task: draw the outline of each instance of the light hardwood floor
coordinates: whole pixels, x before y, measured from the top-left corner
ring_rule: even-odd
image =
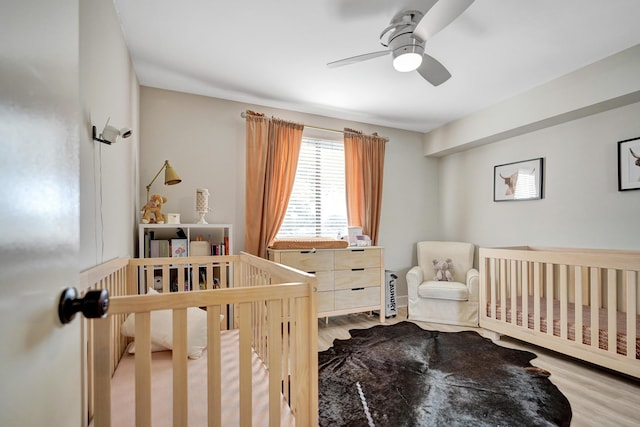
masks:
[[[605,370],[576,360],[545,349],[503,336],[496,344],[532,352],[539,356],[530,363],[551,373],[550,379],[568,399],[571,405],[573,414],[572,423],[573,427],[591,426],[606,427],[610,426],[623,427],[640,427],[640,381]],[[379,324],[378,317],[363,313],[332,317],[326,324],[324,318],[318,320],[319,351],[327,350],[331,346],[334,339],[349,339],[349,329],[363,329]],[[452,332],[463,330],[475,330],[484,336],[481,328],[468,328],[439,324],[420,322],[413,322],[425,329]],[[406,320],[406,307],[400,307],[396,317],[387,319],[385,324],[391,324]]]

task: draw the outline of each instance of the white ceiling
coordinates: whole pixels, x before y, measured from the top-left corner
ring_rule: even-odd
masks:
[[[416,72],[400,73],[393,69],[390,55],[343,67],[328,69],[326,63],[344,58],[380,50],[379,35],[394,14],[408,8],[427,11],[436,0],[271,0],[216,1],[212,0],[114,0],[124,34],[140,84],[178,91],[415,131],[425,132],[640,43],[640,0],[477,0],[456,20],[427,42],[425,50],[448,68],[453,78],[434,88]]]

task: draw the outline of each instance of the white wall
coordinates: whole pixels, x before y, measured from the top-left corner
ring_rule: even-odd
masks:
[[[80,235],[80,268],[84,269],[116,257],[134,255],[134,238],[137,221],[136,208],[138,204],[137,196],[139,123],[139,87],[119,25],[112,0],[84,0],[80,3],[80,80],[82,111],[82,120],[80,150],[80,210],[81,214]],[[119,128],[127,126],[133,129],[133,136],[110,146],[92,140],[91,126],[95,125],[99,134],[109,117],[110,124]]]
[[[599,61],[465,117],[447,124],[424,135],[424,154],[428,156],[441,156],[535,131],[640,101],[640,44]]]
[[[617,142],[640,136],[640,44],[488,108],[448,124],[424,135],[424,154],[441,157],[440,170],[441,225],[446,239],[470,241],[481,246],[526,245],[625,249],[640,249],[640,244],[634,231],[640,211],[640,191],[617,191]],[[497,165],[540,157],[544,158],[544,198],[540,200],[512,202],[493,202],[493,167]]]
[[[213,212],[206,216],[209,223],[231,223],[234,227],[234,247],[236,251],[243,250],[245,194],[245,122],[239,114],[248,109],[284,119],[331,129],[354,128],[369,133],[376,132],[391,139],[386,147],[383,198],[379,244],[384,247],[386,268],[400,272],[399,293],[406,296],[405,272],[413,265],[415,257],[414,245],[416,241],[429,238],[436,239],[442,235],[438,226],[438,177],[437,159],[425,158],[422,154],[421,134],[318,116],[151,88],[141,87],[140,175],[139,193],[144,200],[147,185],[158,171],[165,160],[169,160],[183,180],[179,185],[163,186],[161,177],[154,183],[151,192],[165,195],[169,199],[162,212],[179,212],[183,223],[194,222],[197,217],[195,210],[195,188],[207,188],[211,194],[209,204]],[[306,130],[305,135],[330,138],[336,138],[336,134]]]
[[[444,157],[441,160],[441,195],[442,229],[447,239],[466,240],[481,246],[534,245],[543,246],[630,249],[640,249],[637,228],[640,211],[640,191],[617,191],[617,141],[640,136],[640,102],[631,105],[615,109]],[[493,202],[493,165],[544,157],[544,198],[540,200],[509,202]]]

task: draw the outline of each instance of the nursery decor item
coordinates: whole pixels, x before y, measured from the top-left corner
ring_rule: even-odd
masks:
[[[453,269],[453,264],[452,259],[448,258],[444,261],[436,259],[433,260],[434,269],[436,273],[434,280],[439,281],[453,281],[452,271]]]
[[[345,340],[335,340],[331,348],[318,354],[319,426],[353,425],[364,426],[439,426],[462,425],[486,426],[509,425],[546,425],[569,426],[572,418],[571,406],[566,398],[549,379],[549,373],[529,363],[537,356],[530,352],[502,347],[472,331],[454,332],[441,332],[425,330],[411,322],[403,322],[393,325],[349,330],[352,338]]]
[[[163,204],[167,202],[167,198],[159,194],[154,194],[142,208],[141,210],[142,216],[141,222],[145,224],[151,223],[155,223],[162,224],[165,222],[164,216],[161,211]]]
[[[517,201],[539,199],[543,198],[543,158],[537,158],[528,160],[494,166],[494,201]]]
[[[180,214],[178,213],[167,213],[166,215],[168,225],[169,224],[180,224]]]
[[[163,170],[165,171],[164,184],[167,185],[173,185],[177,184],[181,182],[181,178],[179,176],[173,168],[169,163],[168,160],[165,160],[164,164],[156,174],[150,183],[146,187],[146,200],[149,200],[150,189],[152,185],[158,177]]]
[[[618,144],[618,191],[635,190],[640,189],[640,137],[619,141]]]
[[[209,224],[205,219],[206,213],[210,212],[208,205],[208,201],[209,193],[208,189],[198,188],[196,191],[196,211],[200,217],[197,224]]]

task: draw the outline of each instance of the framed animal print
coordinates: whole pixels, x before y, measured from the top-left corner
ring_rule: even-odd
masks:
[[[537,158],[528,160],[494,166],[494,196],[493,200],[496,202],[505,201],[520,201],[538,199],[543,199],[543,158]]]
[[[618,191],[635,190],[640,189],[640,137],[621,141],[618,142]]]

